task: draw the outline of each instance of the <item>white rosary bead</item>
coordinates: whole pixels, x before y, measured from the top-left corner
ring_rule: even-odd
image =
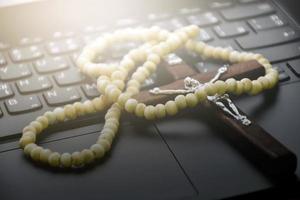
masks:
[[[155,119],[155,107],[153,105],[149,105],[148,107],[147,105],[144,111],[144,115],[147,120],[151,120]]]
[[[55,114],[53,112],[49,111],[48,111],[46,112],[45,112],[43,116],[45,116],[47,118],[48,122],[49,125],[53,125],[55,123],[56,119]]]
[[[207,95],[204,88],[202,87],[198,89],[195,91],[196,98],[197,97],[199,102],[201,102],[207,98]]]
[[[157,118],[162,118],[166,116],[166,110],[164,105],[162,104],[157,104],[155,107],[155,114]]]
[[[190,93],[185,96],[186,100],[187,106],[191,108],[196,106],[198,104],[198,100],[195,94],[194,93]]]
[[[40,157],[39,159],[42,163],[46,164],[44,163],[48,163],[48,160],[52,152],[51,150],[47,149],[42,149],[40,153]]]
[[[226,91],[227,87],[226,88],[226,83],[225,82],[221,80],[217,80],[214,84],[217,90],[217,92],[219,95],[223,95]]]
[[[97,141],[97,144],[101,145],[103,148],[105,152],[109,151],[110,147],[111,149],[111,144],[108,140],[101,138]]]
[[[125,110],[130,113],[133,113],[134,112],[136,108],[138,103],[137,100],[133,99],[128,99],[125,104]]]
[[[85,114],[85,112],[84,105],[80,102],[76,102],[73,104],[76,112],[77,116],[81,116]]]
[[[266,77],[262,76],[257,79],[261,84],[264,90],[267,89],[271,88],[270,87],[270,83],[268,79]]]
[[[227,48],[223,48],[222,52],[221,50],[221,55],[220,55],[222,60],[226,61],[229,60],[229,55],[230,57],[231,50],[230,50]]]
[[[152,73],[156,70],[157,66],[155,63],[148,61],[147,61],[142,65],[151,73]]]
[[[87,164],[93,162],[95,158],[93,152],[89,149],[85,149],[83,150],[82,150],[80,154],[82,154],[82,156],[85,164],[86,162]]]
[[[144,116],[144,112],[145,108],[146,107],[144,103],[138,103],[136,106],[135,111],[135,115],[139,117],[143,117]]]
[[[40,122],[36,121],[32,121],[29,125],[33,127],[35,129],[35,133],[37,134],[41,133],[42,129],[43,131],[43,126]]]
[[[105,104],[104,103],[100,97],[97,97],[92,100],[92,104],[96,111],[101,111],[105,108]]]
[[[160,56],[159,56],[156,54],[152,53],[148,55],[147,60],[148,61],[153,63],[157,65],[158,64],[160,63]]]
[[[213,54],[214,48],[212,46],[206,45],[203,51],[202,57],[205,59],[211,58]]]
[[[81,153],[76,151],[77,152],[73,152],[71,156],[72,164],[73,165],[76,167],[79,167],[83,165],[84,161],[83,157]]]
[[[260,82],[256,80],[253,80],[252,83],[252,87],[250,93],[251,95],[255,95],[262,91],[262,86]]]
[[[206,44],[200,41],[201,42],[197,42],[195,46],[195,50],[197,53],[201,55],[203,52],[206,46]]]
[[[176,104],[179,109],[185,109],[187,107],[187,103],[186,99],[184,95],[179,95],[174,98],[176,99],[174,99]]]
[[[252,88],[252,81],[251,80],[247,78],[243,78],[241,81],[243,84],[243,91],[248,92],[250,92]]]
[[[34,143],[29,143],[31,144],[27,144],[24,148],[24,151],[25,155],[30,156],[32,150],[38,146]]]
[[[168,115],[172,116],[176,114],[177,114],[178,110],[176,103],[174,101],[170,100],[171,101],[166,102],[165,106],[166,112]]]
[[[215,85],[212,83],[205,83],[204,85],[204,89],[208,96],[212,96],[217,93],[217,89]]]
[[[49,124],[48,118],[47,118],[44,116],[41,116],[37,117],[36,121],[40,123],[41,123],[42,127],[42,130],[47,128]]]
[[[42,150],[42,148],[38,146],[34,148],[33,148],[30,153],[30,157],[35,161],[39,161],[40,159],[40,154]]]
[[[89,114],[95,112],[95,110],[91,101],[89,100],[87,100],[83,102],[85,113]]]
[[[68,168],[72,166],[72,157],[70,153],[63,153],[60,158],[60,162],[62,166],[63,167]]]
[[[94,153],[95,159],[98,159],[103,157],[105,153],[105,151],[103,147],[101,145],[97,144],[93,144],[90,148],[90,150]]]
[[[64,111],[66,118],[70,119],[74,119],[78,116],[76,116],[76,111],[74,107],[74,106],[69,104],[69,105],[64,106]]]
[[[241,81],[237,81],[236,84],[236,88],[234,92],[232,92],[236,95],[239,95],[243,93],[243,83]]]
[[[236,51],[232,51],[229,55],[229,60],[231,63],[235,63],[240,62],[241,58],[240,53]]]
[[[58,107],[54,109],[53,112],[55,114],[57,121],[61,122],[65,120],[65,118],[64,109],[60,107]]]
[[[235,79],[231,78],[230,78],[225,81],[227,85],[227,89],[225,89],[229,92],[233,93],[236,89],[237,85],[237,81]]]
[[[60,165],[60,159],[61,155],[57,152],[53,152],[49,155],[48,162],[50,165],[50,166],[55,167],[59,167]]]

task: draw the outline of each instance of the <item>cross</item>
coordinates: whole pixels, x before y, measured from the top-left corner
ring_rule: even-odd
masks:
[[[257,123],[243,112],[236,106],[234,104],[227,94],[220,96],[208,96],[207,100],[201,106],[200,110],[207,109],[214,114],[217,120],[223,123],[223,125],[227,127],[229,131],[226,132],[227,136],[232,139],[246,156],[268,174],[276,175],[291,174],[296,170],[297,160],[295,154],[277,140],[266,131]],[[145,90],[136,95],[135,98],[140,102],[151,104],[163,103],[175,97],[176,94],[185,94],[193,91],[193,90],[209,81],[213,82],[218,79],[225,80],[229,78],[234,78],[239,80],[245,77],[252,79],[256,79],[265,74],[264,67],[260,65],[257,61],[253,60],[242,63],[234,64],[230,66],[225,66],[217,71],[213,71],[205,73],[191,73],[191,67],[184,63],[180,63],[180,67],[171,67],[169,66],[165,67],[173,79],[170,83],[151,90]]]

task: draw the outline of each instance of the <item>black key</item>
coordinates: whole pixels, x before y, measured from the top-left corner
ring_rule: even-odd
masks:
[[[41,58],[43,55],[42,49],[38,46],[34,45],[32,46],[17,48],[15,48],[9,51],[10,56],[14,62],[22,62],[31,60]]]
[[[95,83],[91,83],[93,84],[83,84],[81,87],[84,93],[87,98],[92,98],[99,97],[100,95],[100,93],[98,91]]]
[[[21,96],[17,98],[12,98],[4,101],[7,109],[9,113],[13,114],[17,114],[27,112],[36,110],[42,108],[42,105],[38,97],[34,95],[30,96]]]
[[[197,38],[197,40],[201,41],[206,42],[213,40],[212,33],[209,31],[204,29],[200,29],[200,32]]]
[[[6,65],[7,63],[6,59],[2,53],[0,51],[0,67]]]
[[[289,60],[288,65],[293,72],[294,73],[299,77],[300,77],[300,59],[296,60],[290,61]]]
[[[29,69],[29,64],[10,64],[8,65],[0,68],[0,80],[7,81],[18,79],[30,76],[31,74],[30,67]]]
[[[207,12],[205,13],[204,13],[196,15],[191,15],[187,17],[187,21],[188,20],[190,24],[194,24],[200,26],[200,27],[205,26],[213,25],[218,23],[219,21],[219,19],[211,12]]]
[[[46,46],[47,51],[51,54],[54,55],[62,54],[78,50],[79,49],[81,45],[79,40],[70,38],[67,39],[66,39],[55,41],[49,42]]]
[[[43,96],[49,105],[54,106],[65,105],[63,104],[72,103],[81,100],[81,96],[80,95],[76,89],[72,87],[65,87],[67,88],[63,88],[55,89],[50,91],[44,92]]]
[[[168,20],[162,21],[155,23],[155,25],[168,30],[173,31],[177,29],[182,28],[184,26],[186,26],[186,21],[185,23],[182,19],[176,18],[172,18],[174,19],[170,19]]]
[[[268,3],[260,3],[256,4],[250,4],[237,6],[230,8],[222,10],[221,13],[225,19],[230,20],[236,20],[254,17],[272,13],[275,12],[274,8]]]
[[[275,14],[269,16],[252,19],[248,20],[248,22],[251,26],[251,27],[257,31],[259,31],[274,28],[283,26],[287,24],[287,22],[279,16]]]
[[[66,71],[63,71],[59,73],[54,75],[54,78],[59,85],[62,86],[66,86],[75,84],[80,83],[85,79],[84,75],[80,73],[78,69],[73,68]]]
[[[10,84],[6,83],[0,83],[0,99],[6,98],[14,95],[14,93],[11,88]]]
[[[229,7],[233,5],[233,2],[230,0],[215,0],[209,3],[210,8],[214,9],[218,9],[225,8]]]
[[[211,45],[216,47],[220,46],[218,47],[229,48],[231,50],[239,50],[238,46],[237,45],[234,41],[230,40],[217,40],[219,41],[215,41],[211,43]]]
[[[258,34],[252,35],[247,36],[239,38],[236,39],[237,43],[244,49],[248,49],[259,48],[289,42],[300,38],[300,34],[294,30],[288,27],[286,28],[276,29],[262,32]]]
[[[28,93],[32,93],[49,89],[53,86],[52,85],[48,77],[44,76],[35,76],[27,79],[23,79],[16,82],[17,88],[19,89],[20,93],[24,93],[24,94]]]
[[[239,23],[225,23],[227,24],[218,25],[214,27],[214,30],[219,37],[223,38],[234,37],[244,35],[248,33],[247,27],[243,24]]]
[[[254,51],[257,53],[259,53],[263,55],[267,58],[272,62],[276,62],[291,59],[300,56],[300,42],[296,42],[294,43],[286,44],[274,47],[271,47],[258,50]]]
[[[27,37],[24,37],[20,39],[19,44],[23,46],[27,45],[31,45],[40,43],[44,40],[40,37],[35,37],[31,38]]]
[[[290,80],[290,77],[287,73],[283,72],[284,73],[279,73],[279,81],[282,82]]]
[[[37,72],[42,73],[46,73],[58,71],[65,69],[69,67],[67,62],[65,58],[60,56],[55,56],[57,57],[49,57],[41,59],[38,60],[34,62],[34,66],[37,71]]]
[[[207,62],[209,61],[199,61],[201,62],[197,62],[194,66],[199,73],[205,73],[215,71],[217,70],[225,64],[223,63],[211,61]]]

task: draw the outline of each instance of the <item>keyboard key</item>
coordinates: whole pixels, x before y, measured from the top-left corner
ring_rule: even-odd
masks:
[[[12,98],[4,101],[7,109],[9,113],[13,114],[17,114],[27,112],[36,110],[42,108],[42,105],[38,97],[34,95],[30,96],[21,96],[17,98]]]
[[[16,82],[17,88],[19,89],[20,93],[24,93],[24,94],[28,93],[32,93],[49,89],[53,86],[52,85],[48,77],[44,76],[35,76],[27,79],[23,79]]]
[[[228,20],[237,20],[254,17],[272,13],[275,12],[274,8],[268,3],[260,3],[256,4],[250,4],[237,6],[230,8],[222,10],[221,13],[224,18]]]
[[[148,19],[148,20],[152,21],[157,20],[161,20],[166,19],[172,16],[168,13],[150,13],[150,15],[149,13],[147,17]]]
[[[58,85],[62,86],[66,86],[75,84],[80,83],[85,79],[84,75],[80,73],[78,69],[72,68],[72,69],[65,71],[63,71],[59,73],[54,75],[54,78]]]
[[[125,18],[117,20],[116,25],[116,26],[121,27],[128,27],[132,26],[130,27],[137,25],[139,21],[138,19],[130,18]]]
[[[289,42],[300,38],[300,34],[292,29],[288,27],[286,28],[276,29],[262,32],[258,34],[252,35],[247,36],[239,38],[236,39],[237,43],[244,49],[248,49],[259,48],[273,45],[277,45],[277,44]]]
[[[34,62],[34,66],[37,71],[37,72],[42,73],[49,73],[62,70],[68,68],[69,66],[65,58],[60,56],[55,56],[57,57],[49,57],[41,59],[38,60]]]
[[[290,80],[290,77],[287,73],[283,72],[281,73],[279,73],[279,81],[282,82]]]
[[[241,3],[254,3],[260,1],[258,0],[237,0]]]
[[[42,57],[43,55],[42,49],[38,46],[34,45],[33,46],[17,48],[15,48],[9,51],[10,56],[14,62],[21,62],[28,61]]]
[[[225,8],[229,7],[233,5],[233,2],[230,0],[215,0],[209,3],[209,7],[213,9],[218,9]]]
[[[80,48],[81,44],[78,40],[70,38],[67,39],[66,39],[55,41],[49,42],[46,46],[47,51],[51,54],[54,55],[62,54],[78,50]]]
[[[294,58],[300,56],[300,42],[296,42],[294,43],[286,44],[274,47],[270,47],[262,49],[256,50],[255,52],[263,55],[271,61],[269,62],[277,62]]]
[[[214,61],[199,61],[201,62],[197,62],[194,66],[199,73],[205,73],[215,71],[219,69],[219,68],[225,64],[226,63],[222,63]]]
[[[191,7],[187,8],[182,8],[178,10],[178,13],[184,15],[192,14],[199,13],[201,10],[201,8],[197,7]]]
[[[19,44],[23,46],[27,45],[31,45],[40,43],[44,40],[40,37],[35,37],[31,38],[27,37],[24,37],[20,39]]]
[[[14,93],[11,88],[10,84],[6,83],[0,83],[0,99],[6,98],[14,95]]]
[[[251,26],[251,27],[257,31],[259,31],[274,28],[283,26],[287,24],[287,22],[283,19],[277,15],[276,14],[268,16],[248,20],[248,22]]]
[[[200,32],[197,38],[197,40],[201,41],[206,42],[213,40],[212,33],[207,30],[203,29],[200,29]]]
[[[219,20],[212,12],[206,12],[201,14],[188,16],[187,19],[190,24],[194,24],[200,26],[200,27],[212,25],[216,24],[220,21]]]
[[[163,21],[162,21],[155,23],[155,25],[168,30],[173,31],[183,27],[186,26],[186,23],[182,20],[178,18],[174,18],[169,20]]]
[[[93,84],[84,84],[81,86],[81,90],[82,89],[84,93],[87,98],[92,98],[99,97],[100,95],[100,93],[98,91],[95,83],[91,83]]]
[[[3,113],[0,107],[0,117],[4,116],[3,115]]]
[[[0,68],[0,80],[7,81],[9,81],[19,79],[30,76],[31,74],[30,67],[29,69],[29,64],[10,64],[8,65]]]
[[[290,61],[289,60],[288,65],[293,72],[293,73],[299,77],[300,77],[300,59],[296,60]]]
[[[3,53],[0,52],[0,67],[6,65],[7,63],[6,59],[3,54]]]
[[[228,23],[226,24],[218,25],[214,27],[214,30],[219,37],[223,38],[234,37],[244,35],[248,33],[250,31],[248,31],[246,26],[240,23]]]
[[[72,87],[68,87],[66,88],[62,88],[51,90],[46,92],[45,91],[43,95],[47,103],[52,106],[57,106],[75,102],[81,100],[81,96],[80,95],[76,89]]]

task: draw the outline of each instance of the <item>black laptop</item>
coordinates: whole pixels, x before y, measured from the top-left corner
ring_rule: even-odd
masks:
[[[299,197],[298,190],[300,171],[299,166],[294,173],[284,177],[273,176],[263,171],[224,134],[226,130],[221,122],[212,114],[206,113],[200,108],[188,109],[173,117],[169,117],[163,120],[148,121],[123,113],[119,132],[111,152],[102,160],[88,167],[70,170],[49,168],[33,162],[24,155],[18,144],[23,127],[42,113],[67,104],[94,98],[100,95],[96,88],[95,81],[80,73],[76,64],[76,59],[83,47],[104,33],[128,27],[145,27],[158,26],[171,31],[190,24],[197,25],[202,28],[198,39],[213,45],[237,50],[261,53],[269,59],[279,72],[279,86],[256,96],[246,95],[232,99],[236,105],[268,132],[272,136],[298,157],[300,156],[300,103],[300,59],[299,4],[297,0],[225,0],[221,1],[189,0],[180,1],[164,0],[141,1],[135,0],[122,1],[118,0],[105,1],[87,0],[43,0],[39,1],[23,0],[10,1],[2,0],[0,4],[0,200],[27,199],[191,199],[245,199],[277,198],[284,199]],[[39,139],[39,144],[59,152],[66,151],[70,152],[88,147],[96,140],[103,126],[105,113],[96,113],[50,128]],[[178,52],[175,57],[185,63],[198,73],[205,73],[217,69],[222,63],[203,59],[191,53]],[[131,49],[135,48],[140,44],[128,43],[115,48],[109,57],[116,62]],[[146,90],[162,85],[159,71],[146,80],[141,89]]]

